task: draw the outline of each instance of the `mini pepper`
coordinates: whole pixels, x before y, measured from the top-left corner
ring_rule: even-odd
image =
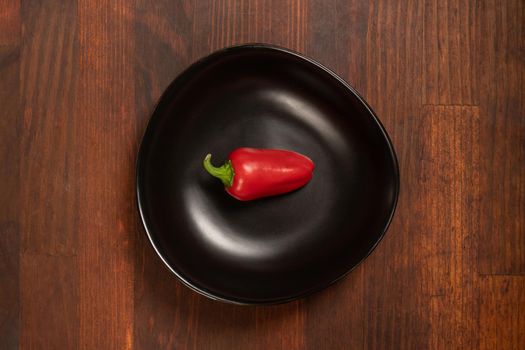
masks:
[[[245,201],[282,194],[295,190],[305,185],[312,179],[314,164],[310,158],[296,152],[286,150],[246,148],[237,148],[229,154],[228,159],[222,166],[216,167],[211,164],[211,154],[207,155],[203,162],[204,168],[213,176],[221,180],[229,194],[238,200]]]

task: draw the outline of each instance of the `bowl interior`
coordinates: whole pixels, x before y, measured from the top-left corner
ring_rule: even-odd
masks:
[[[394,209],[398,190],[398,171],[393,150],[384,131],[370,110],[356,94],[326,69],[300,56],[280,49],[254,46],[236,48],[215,53],[193,65],[171,84],[159,102],[143,139],[138,161],[138,198],[143,220],[152,243],[165,262],[188,285],[209,296],[239,303],[262,303],[286,301],[322,288],[344,275],[370,252],[383,235]],[[316,165],[312,181],[304,188],[282,196],[247,202],[237,201],[225,192],[222,184],[204,171],[201,161],[207,153],[212,153],[215,165],[225,161],[228,153],[238,147],[275,148],[293,150],[310,157]]]

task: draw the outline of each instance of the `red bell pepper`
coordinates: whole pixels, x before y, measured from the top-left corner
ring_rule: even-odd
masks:
[[[223,183],[227,192],[236,199],[244,201],[287,193],[305,185],[311,180],[314,167],[312,160],[305,156],[292,151],[271,149],[239,148],[229,154],[227,162],[220,167],[216,167],[211,164],[211,154],[207,155],[203,162],[204,167],[211,175],[220,179]]]

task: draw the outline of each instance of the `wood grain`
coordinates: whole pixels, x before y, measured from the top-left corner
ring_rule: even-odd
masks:
[[[364,68],[353,73],[365,75],[361,79],[364,83],[362,93],[381,119],[388,131],[396,148],[401,175],[400,194],[396,215],[385,238],[364,264],[364,289],[363,293],[364,313],[364,348],[384,348],[389,349],[408,348],[421,349],[427,346],[426,342],[429,336],[429,326],[424,317],[428,308],[418,276],[421,266],[417,253],[420,241],[419,234],[423,219],[416,212],[420,209],[417,205],[422,190],[418,180],[421,170],[419,154],[424,141],[420,136],[423,77],[422,57],[411,53],[423,51],[422,24],[424,9],[422,2],[390,2],[370,3],[368,10],[368,19],[365,41],[366,64]]]
[[[0,45],[18,45],[20,41],[21,24],[20,21],[20,0],[0,0]]]
[[[78,25],[79,61],[78,93],[75,110],[78,133],[76,142],[82,145],[78,156],[81,160],[77,187],[80,191],[79,197],[81,204],[78,214],[78,238],[79,242],[78,263],[80,324],[79,347],[83,349],[131,349],[133,345],[133,334],[134,294],[133,290],[134,258],[134,242],[137,226],[136,205],[134,191],[134,165],[139,135],[135,107],[133,3],[124,1],[81,1],[77,5]]]
[[[483,176],[482,180],[483,198],[483,214],[480,235],[480,272],[487,274],[525,274],[525,102],[525,66],[523,57],[525,57],[525,5],[523,1],[507,1],[503,3],[490,1],[481,3],[481,63],[480,67],[481,85],[484,96],[480,104],[482,116],[482,144]]]
[[[480,318],[486,322],[480,323],[480,349],[511,349],[515,350],[522,349],[525,342],[525,315],[522,308],[525,304],[525,276],[482,276],[480,283],[480,289],[481,301]]]
[[[425,2],[424,39],[425,39],[424,52],[425,79],[424,104],[451,105],[475,105],[479,104],[478,69],[478,60],[477,45],[479,25],[478,11],[479,5],[475,2],[467,0],[434,0]]]
[[[70,256],[47,254],[23,254],[20,261],[21,279],[23,283],[20,287],[21,311],[22,317],[20,347],[31,349],[51,349],[64,348],[73,349],[79,347],[78,338],[79,328],[78,305],[79,292],[76,265]]]
[[[426,303],[422,321],[429,326],[429,336],[426,348],[439,349],[478,349],[479,288],[476,263],[480,213],[480,195],[479,191],[480,153],[479,109],[475,107],[435,106],[424,107],[419,137],[423,138],[419,162],[420,166],[419,183],[421,187],[419,202],[426,209],[421,212],[422,222],[419,238],[417,256],[419,264],[417,279],[423,282],[422,289]]]
[[[0,99],[2,106],[2,116],[0,120],[0,138],[3,144],[0,148],[0,197],[0,329],[0,337],[5,348],[16,348],[19,343],[19,309],[20,305],[19,268],[20,225],[19,221],[20,201],[19,203],[20,175],[18,143],[21,131],[19,116],[21,111],[19,80],[20,63],[19,58],[19,46],[15,44],[4,45],[0,41],[0,94]],[[12,23],[19,28],[20,24]]]
[[[0,0],[0,139],[0,348],[73,349],[514,349],[525,348],[524,328],[525,224],[525,6],[522,0],[454,1],[236,0],[32,1]],[[134,190],[134,161],[140,138],[158,98],[172,79],[192,62],[222,47],[249,42],[261,42],[285,46],[319,60],[356,87],[380,117],[396,147],[401,173],[401,190],[397,213],[386,236],[370,257],[347,277],[326,290],[296,302],[271,307],[242,307],[214,302],[189,290],[171,276],[151,248],[138,221]]]
[[[72,129],[76,120],[70,116],[73,112],[75,95],[75,38],[75,31],[68,30],[76,24],[76,8],[73,3],[62,4],[58,1],[24,2],[21,7],[22,29],[22,41],[20,59],[20,88],[23,110],[19,117],[23,131],[20,138],[20,265],[21,333],[20,344],[22,348],[54,348],[62,346],[75,347],[77,343],[79,322],[78,313],[77,237],[75,233],[77,229],[78,177],[75,164],[77,160],[73,143]]]
[[[76,42],[75,31],[69,31],[76,26],[75,14],[77,9],[74,5],[56,6],[59,2],[47,2],[38,3],[24,3],[22,9],[23,33],[23,44],[21,50],[21,70],[20,75],[22,102],[24,106],[22,144],[21,174],[22,190],[22,253],[30,254],[76,255],[77,237],[70,233],[77,227],[75,214],[79,195],[75,193],[78,176],[75,170],[75,155],[70,152],[73,141],[72,133],[75,121],[70,115],[75,104],[76,58]],[[53,164],[53,172],[49,171],[49,164]],[[37,177],[41,181],[33,181]]]

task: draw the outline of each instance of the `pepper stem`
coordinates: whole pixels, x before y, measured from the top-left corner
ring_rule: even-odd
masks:
[[[219,167],[216,167],[211,164],[211,154],[207,154],[203,161],[203,165],[207,172],[221,180],[226,187],[231,187],[233,183],[234,173],[232,164],[230,159],[226,163]]]

